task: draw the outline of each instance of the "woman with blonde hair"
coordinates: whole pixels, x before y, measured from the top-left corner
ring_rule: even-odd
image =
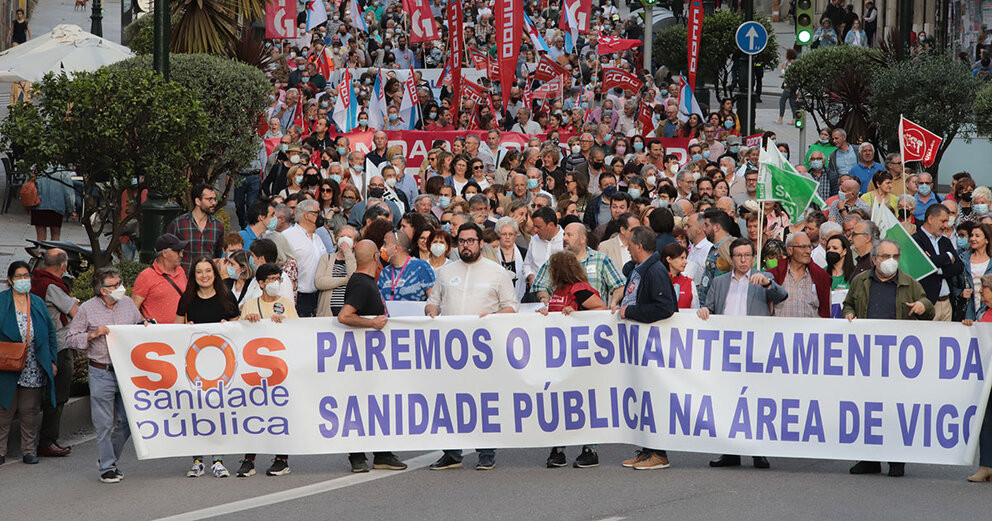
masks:
[[[302,190],[302,184],[304,176],[304,167],[297,165],[292,167],[287,171],[286,178],[286,188],[285,188],[277,194],[285,199]]]

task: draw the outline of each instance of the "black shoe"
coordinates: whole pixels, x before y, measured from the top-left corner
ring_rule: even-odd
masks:
[[[547,459],[546,463],[548,468],[558,468],[566,466],[567,462],[565,454],[561,449],[557,448],[553,448],[550,454]]]
[[[23,455],[22,459],[23,463],[28,464],[38,464],[40,460],[36,453],[29,453]]]
[[[266,475],[271,476],[282,476],[290,473],[290,469],[288,465],[288,460],[283,458],[275,457],[272,464],[266,471]]]
[[[100,481],[104,483],[119,483],[122,479],[115,470],[108,470],[101,475]]]
[[[256,471],[255,470],[254,461],[247,459],[241,461],[239,469],[237,470],[236,477],[245,478],[255,475]]]
[[[349,455],[349,460],[351,467],[351,472],[356,473],[365,473],[369,472],[369,469],[366,458],[363,453],[360,455]]]
[[[878,462],[860,461],[850,468],[849,472],[856,475],[865,474],[874,474],[881,473],[881,464]]]
[[[479,458],[478,462],[475,468],[477,470],[492,470],[495,465],[495,456],[488,454],[481,454]]]
[[[429,470],[442,470],[458,468],[462,468],[462,462],[449,455],[446,453],[438,460],[429,466]]]
[[[900,477],[904,476],[905,472],[905,463],[890,462],[888,475],[891,477]]]
[[[710,461],[709,464],[712,467],[732,467],[741,465],[741,459],[739,455],[722,455],[716,459]]]
[[[394,455],[392,452],[378,457],[374,457],[373,462],[373,468],[380,470],[406,470],[408,466]]]
[[[598,454],[592,449],[584,446],[582,452],[576,459],[573,464],[574,468],[587,468],[599,466]]]
[[[4,455],[0,455],[0,465],[3,465],[5,462],[5,457]]]
[[[754,468],[762,469],[766,469],[770,468],[770,464],[767,458],[762,456],[754,456],[753,459],[753,464]]]

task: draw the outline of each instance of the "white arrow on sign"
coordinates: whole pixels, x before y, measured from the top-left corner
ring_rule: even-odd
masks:
[[[275,14],[275,23],[276,27],[281,27],[283,36],[288,37],[294,33],[295,24],[295,20],[293,19],[286,18],[286,12],[285,8],[280,7]]]
[[[753,50],[756,46],[754,40],[759,37],[758,33],[752,25],[746,33],[745,36],[749,41],[749,48]]]

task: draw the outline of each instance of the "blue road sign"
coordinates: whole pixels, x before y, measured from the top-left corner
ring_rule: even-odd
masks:
[[[764,26],[755,21],[747,21],[740,25],[736,33],[735,37],[737,45],[742,52],[753,55],[761,52],[766,47],[768,40],[768,36],[767,31]]]

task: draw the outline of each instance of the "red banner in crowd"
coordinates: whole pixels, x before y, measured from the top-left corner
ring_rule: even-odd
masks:
[[[472,81],[464,78],[462,85],[462,95],[467,98],[478,104],[484,100],[486,96],[486,89]]]
[[[641,133],[645,135],[649,134],[654,130],[653,115],[653,107],[648,101],[642,101],[639,107],[637,120],[642,124]]]
[[[266,7],[266,39],[293,39],[297,38],[297,2],[294,0],[268,0]]]
[[[437,29],[430,6],[427,0],[403,0],[403,10],[409,14],[410,18],[410,44],[427,41],[440,39],[440,35]]]
[[[613,68],[604,68],[604,78],[603,89],[608,90],[617,87],[621,87],[624,91],[638,92],[643,86],[643,82],[639,81],[636,76],[621,69]]]
[[[754,135],[749,135],[744,138],[744,147],[750,148],[762,145],[762,140],[763,134],[752,134]]]
[[[469,48],[468,51],[471,59],[473,63],[473,67],[478,70],[486,70],[488,66],[488,55],[483,51],[479,49],[475,48]]]
[[[578,10],[576,14],[576,19],[578,27],[578,32],[581,34],[589,34],[591,31],[591,16],[592,0],[580,0]]]
[[[531,99],[546,99],[550,98],[553,99],[562,97],[563,93],[564,82],[561,77],[558,77],[542,85],[537,89],[531,93]]]
[[[461,75],[463,64],[463,12],[461,0],[449,0],[448,9],[449,40],[448,46],[451,62],[451,82],[454,101],[451,103],[452,121],[458,121],[458,115],[460,108],[460,92],[462,80]]]
[[[644,45],[643,40],[631,39],[626,39],[610,36],[600,36],[598,40],[597,52],[599,55],[615,53]]]
[[[688,24],[688,86],[694,93],[697,71],[703,19],[704,14],[701,0],[692,0],[690,4]]]
[[[545,54],[541,54],[540,58],[535,69],[534,78],[539,81],[548,81],[568,74],[568,71],[558,63],[552,60]]]
[[[903,162],[912,161],[920,161],[929,168],[934,163],[942,138],[921,126],[901,117],[899,127],[900,146]]]
[[[489,60],[500,63],[501,72],[497,75],[490,75],[490,80],[500,80],[503,102],[502,107],[506,107],[509,102],[511,89],[515,81],[515,71],[521,44],[523,21],[523,0],[496,0],[495,18],[495,24],[497,51],[497,60]]]
[[[502,87],[503,81],[500,75],[502,70],[498,59],[487,60],[486,76],[491,80],[499,80]],[[510,83],[511,89],[513,85],[513,81],[511,78]]]

